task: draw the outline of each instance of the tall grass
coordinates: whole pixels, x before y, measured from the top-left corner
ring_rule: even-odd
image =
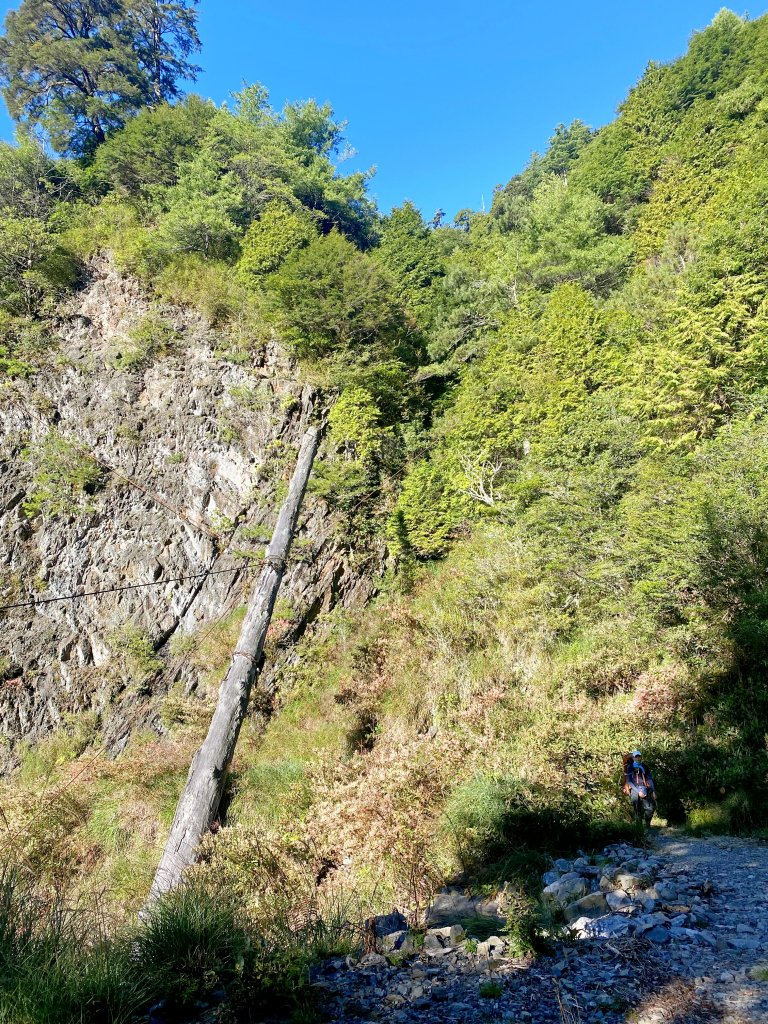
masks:
[[[267,930],[259,927],[232,893],[204,878],[196,878],[154,903],[142,923],[111,923],[97,903],[81,904],[56,891],[42,891],[27,870],[8,864],[0,870],[0,1024],[131,1024],[145,1019],[150,1006],[159,1006],[166,1020],[185,1019],[190,1012],[226,1000],[233,1021],[248,1020],[259,1007],[295,1007],[303,1001],[309,965],[316,957],[349,947],[347,919],[314,917],[296,925],[276,912]]]
[[[19,867],[7,865],[0,870],[0,1023],[10,1024],[124,1024],[136,1020],[149,995],[141,974],[134,969],[128,933],[108,935],[103,916],[95,909],[68,903],[60,893],[40,891],[30,877]]]

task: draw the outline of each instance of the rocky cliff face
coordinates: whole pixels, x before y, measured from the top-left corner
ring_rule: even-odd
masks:
[[[191,689],[195,682],[189,666],[174,667],[168,651],[171,638],[193,634],[244,599],[255,577],[258,557],[269,534],[300,438],[311,416],[321,413],[311,387],[298,382],[295,366],[275,341],[244,354],[227,352],[232,344],[190,310],[152,305],[139,286],[104,261],[93,263],[87,284],[62,313],[57,354],[48,370],[0,389],[0,605],[143,584],[152,585],[0,613],[0,732],[4,741],[0,765],[14,764],[20,740],[37,740],[79,710],[96,712],[112,750],[120,750],[136,723],[159,725],[151,698],[181,677]],[[353,555],[323,502],[308,495],[295,552],[281,592],[286,614],[278,659],[287,657],[290,644],[323,609],[362,602],[371,595],[371,583],[352,567]],[[23,505],[38,484],[34,448],[51,435],[72,442],[97,458],[103,475],[95,492],[75,509],[29,517]],[[167,667],[138,682],[126,671],[125,650],[137,646],[164,659]],[[138,326],[145,345],[155,331],[163,334],[165,354],[141,357],[134,340]],[[278,665],[271,663],[261,685],[270,688]],[[254,563],[244,561],[243,550],[256,555]]]

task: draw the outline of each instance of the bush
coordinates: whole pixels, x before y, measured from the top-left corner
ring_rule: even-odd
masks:
[[[339,350],[359,349],[391,336],[402,323],[402,314],[394,297],[390,280],[373,260],[361,253],[336,230],[329,235],[319,237],[285,262],[278,272],[272,275],[267,283],[276,300],[279,318],[298,355],[313,358],[323,357]]]
[[[253,284],[254,279],[276,271],[291,254],[307,245],[318,232],[309,211],[292,209],[283,202],[274,201],[268,204],[258,220],[252,223],[242,241],[238,272],[246,283]]]
[[[155,281],[155,286],[160,297],[171,303],[194,306],[215,326],[238,320],[245,320],[247,333],[253,346],[253,336],[259,337],[259,321],[256,315],[256,307],[243,286],[226,263],[206,258],[196,254],[177,256],[160,271]]]
[[[158,315],[154,314],[145,317],[131,330],[114,361],[115,368],[119,370],[138,370],[155,358],[171,354],[180,339],[180,335],[173,325]]]
[[[114,655],[118,656],[120,666],[126,668],[131,675],[140,679],[145,676],[155,673],[163,666],[163,660],[157,656],[151,637],[137,625],[129,624],[114,632],[110,638],[110,642]]]
[[[26,515],[32,517],[40,513],[47,515],[76,514],[91,511],[93,506],[89,499],[97,492],[104,482],[104,472],[101,467],[84,447],[63,437],[52,429],[43,439],[30,445],[24,452],[24,456],[32,466],[32,480],[23,507]]]

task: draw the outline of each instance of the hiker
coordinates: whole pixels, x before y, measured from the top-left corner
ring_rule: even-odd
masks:
[[[624,756],[624,792],[629,795],[637,818],[644,819],[649,824],[655,809],[656,800],[655,785],[650,770],[642,763],[642,755],[639,750],[635,750],[630,754]]]

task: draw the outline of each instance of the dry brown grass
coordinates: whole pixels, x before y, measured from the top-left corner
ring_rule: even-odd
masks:
[[[713,1002],[696,993],[694,986],[690,981],[677,979],[663,986],[660,991],[654,993],[628,1015],[626,1024],[715,1024],[724,1020],[721,1011]],[[731,1024],[742,1024],[739,1019],[730,1017]],[[744,1019],[743,1024],[749,1023]]]

